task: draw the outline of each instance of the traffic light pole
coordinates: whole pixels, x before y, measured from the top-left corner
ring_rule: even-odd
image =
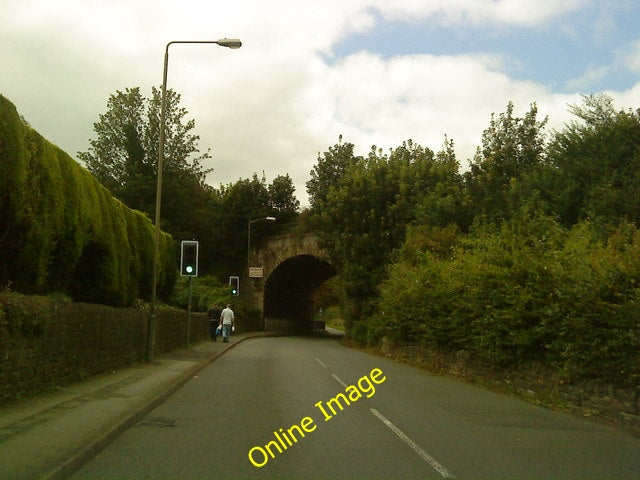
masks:
[[[187,317],[186,340],[186,347],[189,348],[190,344],[191,317],[192,303],[192,294],[193,276],[189,276],[188,297],[188,313]]]

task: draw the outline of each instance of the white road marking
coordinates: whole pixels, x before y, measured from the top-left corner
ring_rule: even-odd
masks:
[[[328,368],[319,358],[315,358],[322,367],[327,368]]]
[[[391,422],[387,419],[375,409],[370,408],[370,411],[377,417],[400,438],[406,443],[426,462],[444,478],[456,478],[448,469],[438,462]]]
[[[347,388],[348,386],[341,378],[336,375],[332,373],[332,375],[343,387]]]

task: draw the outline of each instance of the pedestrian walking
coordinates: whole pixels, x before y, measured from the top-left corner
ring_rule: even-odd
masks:
[[[223,343],[228,343],[231,331],[234,329],[235,323],[235,316],[230,304],[228,304],[225,309],[221,312],[221,321],[222,327]]]
[[[217,330],[220,323],[221,316],[221,312],[220,308],[213,303],[208,311],[209,324],[210,336],[212,341],[217,342],[217,337],[219,332]]]

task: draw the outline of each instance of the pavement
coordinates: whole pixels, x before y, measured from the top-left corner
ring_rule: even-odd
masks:
[[[232,335],[229,343],[207,341],[185,349],[156,357],[152,362],[138,365],[65,387],[54,393],[31,399],[22,400],[0,407],[0,477],[4,480],[60,480],[69,476],[125,430],[139,421],[149,412],[165,400],[201,370],[227,351],[247,339],[269,335],[258,332]]]

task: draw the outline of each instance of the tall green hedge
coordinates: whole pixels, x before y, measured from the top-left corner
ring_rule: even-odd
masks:
[[[74,300],[120,306],[129,305],[137,298],[149,299],[150,295],[154,228],[150,220],[140,212],[131,210],[117,200],[87,171],[60,149],[46,140],[21,119],[14,105],[0,94],[0,285],[25,293],[67,292]],[[158,292],[161,297],[169,297],[176,278],[176,261],[171,236],[163,234],[160,241],[160,257],[158,281]]]

